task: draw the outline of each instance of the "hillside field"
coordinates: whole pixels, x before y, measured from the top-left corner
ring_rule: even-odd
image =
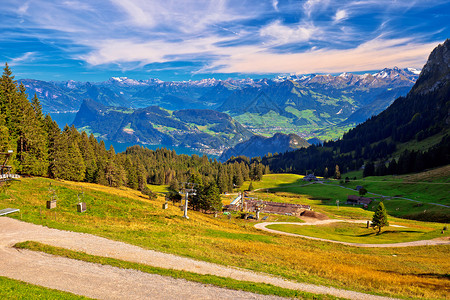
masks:
[[[399,248],[359,248],[268,233],[253,228],[254,221],[241,220],[236,213],[229,219],[221,214],[216,219],[213,215],[189,211],[190,220],[183,219],[179,204],[170,204],[168,210],[163,210],[164,197],[160,196],[155,200],[149,200],[138,191],[125,188],[112,188],[93,184],[52,180],[44,178],[23,178],[12,183],[5,192],[0,195],[0,209],[8,207],[20,208],[21,212],[9,216],[54,228],[89,233],[151,249],[220,264],[234,266],[281,276],[287,279],[403,298],[445,298],[449,296],[448,279],[450,264],[447,258],[450,249],[449,245]],[[322,212],[331,218],[370,219],[373,213],[358,207],[344,206],[337,208],[334,202],[335,197],[346,197],[348,190],[333,186],[313,185],[300,187],[302,176],[289,174],[271,174],[265,176],[261,182],[252,182],[255,189],[279,188],[277,192],[261,190],[252,194],[268,200],[309,204],[317,211]],[[407,220],[390,217],[390,223],[412,227],[416,227],[428,232],[439,232],[445,224]],[[45,207],[45,201],[50,199],[49,184],[57,193],[57,208],[48,211]],[[76,213],[76,204],[79,200],[87,203],[87,212]],[[282,216],[272,215],[269,220],[277,219],[284,220]],[[243,187],[248,187],[248,181]],[[289,217],[290,221],[296,218]]]

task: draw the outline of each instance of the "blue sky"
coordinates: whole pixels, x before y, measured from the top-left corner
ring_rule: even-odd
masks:
[[[31,0],[27,1],[3,0],[0,12],[0,61],[9,63],[17,78],[31,78],[45,80],[60,80],[103,81],[112,76],[126,76],[137,79],[158,78],[165,80],[193,80],[203,78],[234,78],[271,76],[275,74],[287,74],[330,73],[375,70],[393,66],[421,68],[433,48],[450,36],[450,1],[421,0],[393,1],[380,0],[358,1],[307,0],[303,1],[264,0],[172,1],[126,0],[64,1]]]

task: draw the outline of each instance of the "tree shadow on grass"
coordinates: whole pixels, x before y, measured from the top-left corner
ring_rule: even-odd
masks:
[[[384,231],[379,232],[381,233],[377,233],[376,231],[365,234],[357,235],[359,237],[365,237],[373,235],[380,236],[385,235],[383,234],[388,234],[405,233],[423,233],[423,232],[415,230],[397,230],[399,231],[391,230],[386,230]]]

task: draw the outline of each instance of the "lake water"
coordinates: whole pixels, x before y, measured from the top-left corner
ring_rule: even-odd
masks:
[[[200,156],[204,156],[204,153],[188,148],[184,147],[178,147],[170,145],[150,145],[138,144],[136,145],[140,145],[153,150],[160,148],[166,148],[171,150],[175,150],[177,154],[185,154],[189,155],[196,154]],[[52,119],[57,122],[58,126],[62,129],[66,124],[70,126],[73,122],[77,113],[67,112],[69,113],[50,113]],[[136,144],[130,143],[121,143],[105,140],[103,140],[107,149],[109,149],[111,145],[114,147],[116,153],[124,152],[128,146],[130,147]],[[208,157],[213,158],[217,158],[217,156],[208,155]]]

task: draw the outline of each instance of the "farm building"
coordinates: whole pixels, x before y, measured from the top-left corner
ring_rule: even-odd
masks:
[[[254,199],[250,199],[245,201],[244,206],[244,210],[251,212],[256,210],[257,206],[263,207],[261,212],[268,213],[287,215],[300,216],[305,210],[309,210],[312,208],[308,205],[297,204],[287,203],[283,203],[266,201],[262,201]]]
[[[372,199],[370,198],[363,197],[355,195],[348,195],[347,204],[365,205],[369,205],[372,201]]]
[[[315,176],[315,175],[311,173],[311,174],[306,175],[303,179],[303,181],[310,181],[308,182],[314,181],[318,181],[318,180]]]

